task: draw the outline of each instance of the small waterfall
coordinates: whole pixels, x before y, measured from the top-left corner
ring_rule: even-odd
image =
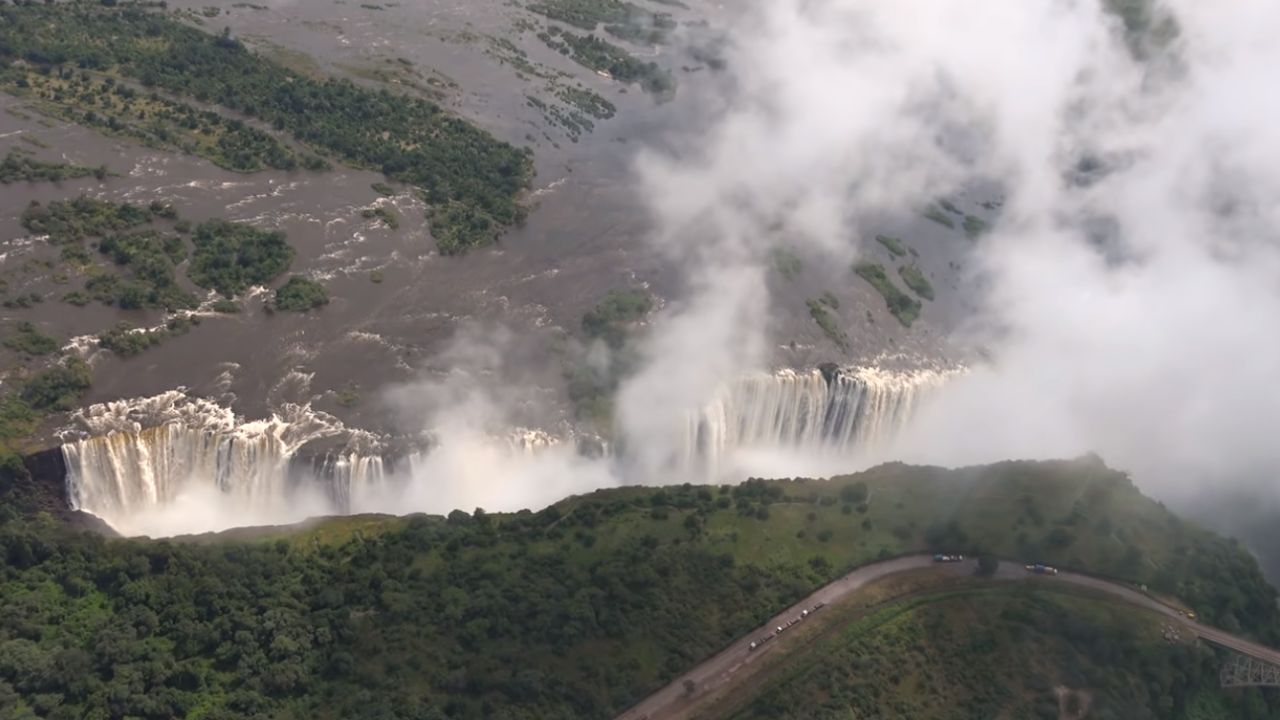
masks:
[[[734,452],[747,449],[796,449],[838,453],[872,449],[892,439],[909,419],[921,397],[944,383],[955,371],[924,370],[897,372],[865,367],[839,368],[830,366],[804,371],[785,369],[772,373],[744,377],[726,386],[710,403],[688,417],[683,448],[682,466],[716,477]]]
[[[325,456],[318,465],[308,469],[311,478],[318,478],[327,489],[336,512],[347,514],[362,511],[361,499],[380,493],[386,486],[390,473],[386,463],[380,455],[348,452]]]

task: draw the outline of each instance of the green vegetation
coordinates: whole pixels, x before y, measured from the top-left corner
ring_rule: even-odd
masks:
[[[294,249],[286,243],[284,233],[276,231],[263,231],[242,223],[233,223],[223,220],[209,220],[197,226],[193,238],[195,249],[188,272],[191,279],[200,287],[214,289],[227,298],[234,297],[251,286],[269,283],[287,270],[294,256]]]
[[[975,239],[985,232],[988,227],[986,222],[974,215],[966,215],[963,220],[962,226],[967,236],[971,239]]]
[[[923,213],[924,217],[950,229],[955,229],[955,221],[941,208],[935,205],[927,208]]]
[[[94,168],[64,163],[46,163],[35,160],[30,153],[14,148],[0,162],[0,183],[7,184],[22,181],[31,182],[44,181],[59,182],[65,180],[93,176],[100,180],[106,178],[109,173],[104,165]]]
[[[889,310],[899,321],[904,327],[909,327],[917,318],[922,307],[921,303],[900,290],[889,278],[883,266],[879,264],[864,263],[855,266],[854,272],[872,285],[883,297]]]
[[[30,377],[12,374],[5,378],[4,392],[0,394],[0,522],[3,522],[7,478],[21,472],[21,457],[15,446],[30,436],[48,413],[64,411],[72,408],[89,387],[91,375],[88,365],[78,358],[68,358]],[[4,693],[0,692],[0,711],[4,711]],[[4,631],[0,629],[0,646],[3,645]],[[0,683],[0,691],[5,689]]]
[[[187,244],[179,235],[166,235],[153,230],[144,230],[136,233],[110,235],[99,242],[99,251],[111,257],[117,265],[129,269],[135,279],[131,282],[114,282],[115,276],[102,274],[91,277],[86,286],[101,300],[109,304],[113,302],[123,309],[147,308],[164,308],[170,310],[195,308],[198,303],[194,295],[179,286],[175,276],[175,266],[187,257]],[[95,284],[106,278],[112,278],[100,292],[95,289]]]
[[[802,261],[793,251],[788,248],[779,247],[772,250],[772,257],[775,269],[788,281],[792,281],[799,275],[803,268]]]
[[[627,23],[633,18],[639,18],[654,15],[643,8],[632,3],[621,0],[546,0],[529,4],[527,10],[588,31],[594,31],[600,23]]]
[[[899,257],[905,256],[907,252],[904,247],[900,238],[884,235],[877,235],[875,239],[889,251],[893,255]]]
[[[610,23],[603,28],[606,32],[622,40],[641,45],[658,45],[667,43],[669,32],[677,27],[677,23],[667,13],[647,13],[641,14],[632,14],[625,23]]]
[[[920,297],[931,301],[935,299],[934,291],[931,284],[920,269],[915,265],[905,265],[899,267],[898,271],[905,284]]]
[[[93,300],[127,309],[162,308],[170,310],[195,308],[197,299],[177,283],[174,267],[187,256],[186,242],[179,236],[151,229],[135,230],[160,218],[173,220],[177,217],[172,207],[158,202],[146,207],[100,201],[82,196],[70,201],[55,201],[46,206],[33,202],[24,212],[21,219],[23,226],[33,233],[46,234],[50,243],[61,248],[62,258],[83,269],[88,277],[84,290],[71,291],[63,299],[75,305],[83,305]],[[124,278],[104,268],[93,266],[83,240],[98,236],[98,250],[128,274]]]
[[[594,308],[583,315],[582,322],[583,333],[589,338],[603,341],[608,352],[603,361],[587,352],[573,362],[565,372],[568,394],[578,420],[592,423],[597,431],[606,434],[610,433],[613,416],[613,400],[621,381],[633,372],[640,361],[632,340],[640,323],[653,309],[653,299],[646,291],[639,289],[611,290]]]
[[[579,111],[599,120],[612,118],[616,113],[616,108],[614,104],[593,91],[581,87],[561,86],[556,90],[556,96],[562,101],[574,107]]]
[[[397,194],[394,188],[387,184],[382,182],[376,182],[371,185],[372,190],[385,197],[391,197]]]
[[[33,200],[20,217],[23,227],[33,233],[48,235],[49,242],[57,246],[66,246],[92,236],[100,237],[110,233],[119,232],[149,223],[160,213],[168,214],[173,211],[167,206],[160,204],[145,208],[127,203],[116,204],[82,196],[70,201],[56,201],[44,206]]]
[[[352,166],[382,170],[388,177],[419,187],[428,204],[437,208],[459,206],[466,210],[432,213],[433,234],[448,236],[459,250],[495,240],[502,227],[519,221],[524,216],[516,195],[528,185],[532,170],[530,153],[503,143],[427,100],[364,88],[344,80],[311,78],[251,53],[227,33],[214,37],[157,13],[133,7],[114,8],[78,3],[0,7],[0,83],[28,90],[34,78],[50,77],[66,84],[90,73],[89,85],[117,78],[135,80],[144,86],[219,105],[258,120]],[[239,152],[243,143],[250,158],[265,155],[244,123],[245,134],[235,136],[223,153]],[[158,105],[134,108],[134,114],[179,113],[148,95],[145,100]],[[221,141],[239,121],[226,119],[215,134]],[[61,87],[42,90],[53,97],[73,91]],[[75,92],[97,96],[99,89],[88,86]],[[455,220],[467,226],[460,229],[448,226]]]
[[[23,321],[16,324],[14,330],[3,340],[6,348],[32,356],[41,356],[53,354],[60,349],[60,344],[56,339],[43,333],[31,322]]]
[[[377,219],[391,229],[398,229],[399,225],[399,218],[395,211],[387,207],[381,206],[377,206],[372,208],[366,208],[361,211],[361,216],[366,219]]]
[[[275,291],[273,305],[274,309],[286,311],[303,312],[318,308],[329,302],[328,294],[324,286],[315,281],[298,276],[292,276],[286,283]]]
[[[593,131],[594,123],[582,112],[576,109],[566,109],[560,106],[546,102],[532,95],[526,95],[526,104],[540,111],[551,126],[558,127],[564,130],[572,142],[577,142],[580,135]]]
[[[173,148],[205,158],[228,170],[250,172],[269,168],[293,170],[300,164],[297,155],[272,136],[243,122],[150,92],[141,91],[112,77],[59,68],[56,72],[0,71],[0,87],[32,97],[43,110],[52,115],[115,135],[129,137],[149,146]]]
[[[68,358],[59,364],[36,375],[22,385],[19,396],[31,409],[38,411],[65,411],[74,408],[81,395],[90,387],[91,373],[88,365],[78,358]]]
[[[43,297],[34,291],[27,294],[4,300],[3,307],[10,309],[28,309],[43,302]]]
[[[645,91],[660,95],[664,95],[675,91],[675,82],[670,73],[661,69],[655,62],[641,62],[622,49],[593,35],[579,36],[554,26],[538,34],[539,38],[551,48],[571,57],[574,61],[594,71],[607,73],[611,77],[625,83],[638,83]]]
[[[111,351],[121,357],[131,357],[158,345],[166,339],[188,332],[192,326],[200,323],[199,317],[180,317],[169,320],[164,327],[153,329],[138,329],[126,323],[117,324],[114,328],[98,335],[97,339],[100,347]]]
[[[461,254],[472,248],[488,244],[499,234],[500,228],[490,215],[457,201],[429,208],[427,215],[433,237],[436,239],[439,252],[444,255],[456,255]]]
[[[1208,647],[1187,642],[1165,642],[1155,616],[1109,602],[1026,588],[991,588],[952,593],[939,599],[903,602],[855,621],[815,647],[802,649],[761,695],[734,718],[780,720],[821,717],[878,717],[887,710],[894,716],[928,720],[946,718],[1076,718],[1086,706],[1090,718],[1125,720],[1164,718],[1192,720],[1270,718],[1280,711],[1280,696],[1257,691],[1225,692],[1218,687],[1219,657]],[[1194,709],[1213,705],[1219,711],[1205,716]],[[1078,710],[1062,714],[1072,703]]]
[[[966,553],[979,546],[1001,556],[1032,558],[1126,578],[1185,599],[1212,624],[1243,627],[1267,642],[1278,639],[1276,596],[1244,549],[1179,520],[1139,494],[1125,476],[1084,460],[1060,463],[1011,463],[954,471],[891,465],[836,480],[751,481],[736,487],[622,488],[570,499],[541,512],[504,515],[454,512],[448,518],[336,519],[305,530],[260,532],[252,539],[192,542],[112,540],[75,535],[17,515],[36,502],[37,486],[12,472],[0,484],[0,517],[13,517],[0,532],[0,688],[0,712],[20,718],[27,709],[60,717],[173,717],[353,720],[414,717],[487,718],[609,717],[839,573],[883,555],[941,547]],[[941,628],[937,640],[922,639],[909,667],[921,667],[927,642],[949,643],[981,653],[981,623]],[[866,513],[843,513],[844,487],[866,483]],[[1048,617],[1067,633],[1079,610]],[[868,665],[867,683],[883,689],[894,685]],[[970,691],[982,698],[997,680],[987,677]],[[1049,538],[1059,529],[1073,537],[1066,545]],[[886,642],[899,646],[900,635],[885,633]],[[992,604],[995,619],[1009,606]]]
[[[225,298],[219,298],[211,304],[210,309],[214,312],[225,314],[238,314],[241,310],[240,304],[233,300]]]
[[[828,338],[843,352],[847,353],[850,349],[850,342],[848,336],[839,326],[838,321],[831,311],[838,309],[838,301],[829,293],[825,293],[823,298],[819,300],[810,299],[806,301],[811,316]]]
[[[653,307],[653,298],[649,293],[641,289],[611,290],[593,309],[584,314],[582,321],[583,332],[590,338],[603,340],[611,348],[617,349],[622,347],[632,327],[646,317]]]

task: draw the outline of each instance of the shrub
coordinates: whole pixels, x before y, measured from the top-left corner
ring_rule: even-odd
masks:
[[[902,241],[896,237],[884,235],[877,235],[875,239],[889,251],[892,255],[900,257],[906,255],[906,251],[903,246]]]
[[[326,289],[320,283],[298,276],[292,276],[283,286],[276,290],[274,298],[274,308],[287,311],[304,312],[320,307],[328,303],[329,299]]]
[[[34,324],[26,321],[18,322],[13,334],[4,340],[4,345],[13,350],[34,356],[48,355],[57,351],[60,346],[56,339],[40,332]]]
[[[907,286],[919,296],[927,300],[935,300],[934,291],[931,284],[917,266],[913,265],[907,265],[899,267],[899,274]]]
[[[873,286],[883,297],[889,310],[899,321],[904,327],[910,327],[919,314],[922,307],[921,303],[901,291],[888,277],[883,265],[866,263],[857,265],[854,269],[855,273]]]
[[[289,266],[294,256],[294,249],[287,244],[284,233],[276,231],[263,231],[246,224],[216,219],[199,224],[196,229],[194,237],[195,250],[188,273],[192,280],[200,287],[214,289],[229,298],[241,293],[250,286],[269,282],[284,272]]]
[[[72,409],[91,384],[91,371],[86,363],[78,358],[69,358],[62,364],[38,374],[26,383],[21,393],[22,399],[36,410],[46,410],[63,411]]]

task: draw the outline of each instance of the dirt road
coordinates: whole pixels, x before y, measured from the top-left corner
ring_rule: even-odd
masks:
[[[797,621],[802,612],[820,604],[833,605],[851,596],[866,585],[898,573],[929,567],[960,576],[972,576],[977,567],[974,559],[937,566],[930,555],[916,555],[865,565],[824,586],[715,655],[690,670],[620,715],[616,720],[674,720],[693,708],[703,696],[734,682],[735,674],[750,664],[770,654],[771,645],[768,641],[754,651],[750,643],[760,640]],[[1038,575],[1027,572],[1021,563],[1002,561],[994,579],[1010,581],[1039,581],[1052,584],[1068,584],[1101,592],[1121,601],[1153,611],[1178,621],[1199,637],[1209,642],[1280,666],[1280,652],[1211,627],[1187,619],[1182,611],[1128,586],[1076,573],[1062,572],[1056,575]]]

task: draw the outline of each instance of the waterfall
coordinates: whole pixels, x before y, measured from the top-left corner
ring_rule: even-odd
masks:
[[[73,414],[74,427],[63,430],[67,494],[71,507],[97,515],[122,534],[177,535],[243,526],[297,522],[311,516],[368,512],[439,512],[472,507],[538,507],[567,495],[617,484],[616,470],[629,462],[622,442],[617,453],[601,439],[577,434],[567,427],[556,433],[526,428],[507,429],[442,426],[440,430],[405,439],[405,444],[423,449],[401,455],[394,465],[383,454],[387,440],[344,427],[338,419],[305,406],[282,404],[268,419],[247,421],[222,406],[178,392],[93,406]],[[884,447],[910,418],[920,399],[956,371],[891,372],[875,368],[824,368],[805,371],[787,370],[744,377],[727,384],[700,410],[689,415],[680,435],[663,452],[690,480],[717,481],[734,479],[731,472],[769,460],[768,474],[785,474],[811,468],[810,459],[829,456],[844,471],[850,456]],[[332,449],[314,455],[317,444]]]
[[[183,491],[201,486],[229,495],[249,506],[269,502],[283,496],[288,460],[287,448],[278,436],[270,433],[246,437],[171,424],[132,432],[119,432],[65,444],[62,448],[66,462],[68,499],[73,509],[91,512],[112,524],[140,508],[169,504]]]
[[[347,452],[328,456],[317,466],[312,468],[311,476],[320,480],[328,489],[330,499],[336,512],[345,514],[362,511],[361,500],[384,490],[389,477],[388,469],[381,455]]]
[[[407,454],[395,469],[381,454],[382,443],[370,434],[345,428],[336,418],[303,406],[284,404],[267,420],[247,421],[215,403],[190,397],[180,390],[155,396],[92,406],[72,415],[74,427],[63,430],[67,496],[71,508],[95,514],[123,534],[169,535],[216,530],[234,526],[296,522],[312,516],[366,512],[407,512],[438,507],[433,497],[449,497],[447,487],[453,479],[434,472],[441,442],[466,449],[489,448],[495,457],[523,464],[562,444],[563,438],[539,429],[517,428],[501,434],[479,432],[469,439],[431,432],[421,438],[423,449]],[[344,448],[320,454],[298,453],[304,446],[318,439]],[[414,504],[404,505],[406,483],[423,482]],[[474,464],[474,455],[454,459],[455,463]],[[482,477],[471,480],[501,482],[501,478]]]
[[[921,397],[942,384],[956,371],[921,370],[901,372],[865,367],[843,368],[827,367],[805,371],[787,369],[741,378],[725,386],[710,403],[688,416],[682,450],[682,466],[716,479],[736,451],[763,449],[790,449],[841,454],[872,450],[891,440],[909,419]]]
[[[70,507],[92,513],[124,533],[152,530],[140,520],[183,500],[192,505],[192,532],[218,526],[226,514],[252,519],[287,517],[318,509],[314,501],[294,503],[300,486],[290,463],[300,447],[313,440],[340,436],[347,432],[336,418],[296,405],[285,405],[267,420],[244,421],[217,404],[189,396],[179,390],[155,396],[92,406],[73,415],[74,428],[64,431],[63,454],[67,470],[66,485]],[[379,473],[381,459],[349,457],[335,467],[334,494],[339,496],[338,508],[344,508],[352,487]],[[201,514],[200,502],[217,504]]]

